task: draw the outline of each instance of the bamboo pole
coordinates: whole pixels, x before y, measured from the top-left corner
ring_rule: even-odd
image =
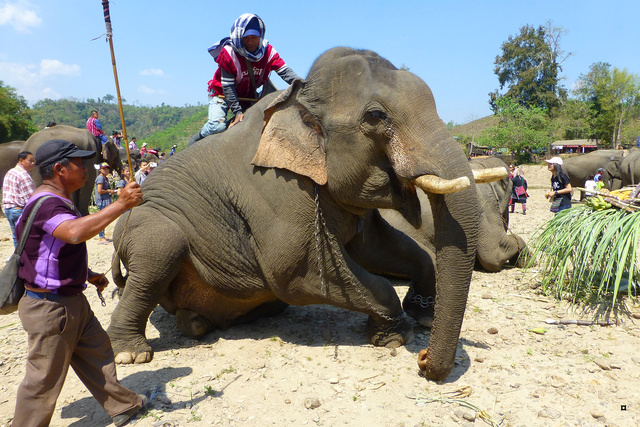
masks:
[[[109,0],[102,0],[103,9],[106,28],[106,37],[110,47],[110,50],[114,75],[116,89],[123,135],[125,148],[127,155],[127,159],[130,172],[130,178],[133,179],[134,170],[132,165],[127,135],[120,90],[118,77],[113,43],[112,30],[109,8]]]

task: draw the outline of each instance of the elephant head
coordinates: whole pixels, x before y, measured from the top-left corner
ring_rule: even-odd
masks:
[[[420,368],[429,379],[443,380],[452,370],[464,313],[475,256],[479,210],[473,173],[461,148],[448,132],[438,115],[431,90],[420,78],[410,72],[396,69],[391,63],[370,51],[359,51],[347,48],[335,48],[322,55],[314,64],[306,80],[295,82],[275,99],[265,111],[265,123],[258,150],[252,162],[256,166],[287,169],[308,177],[331,194],[336,203],[349,212],[360,216],[372,208],[388,208],[397,210],[415,227],[421,226],[420,206],[416,192],[416,185],[427,193],[431,203],[436,233],[437,295],[434,320],[429,347],[420,360]]]

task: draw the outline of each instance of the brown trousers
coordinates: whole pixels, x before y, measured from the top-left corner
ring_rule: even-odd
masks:
[[[47,295],[51,300],[34,298],[24,295],[19,304],[19,315],[24,328],[28,334],[28,351],[25,377],[18,388],[16,405],[13,425],[22,427],[35,426],[48,426],[51,419],[70,365],[79,378],[110,416],[118,415],[130,409],[143,406],[141,399],[137,394],[121,385],[117,379],[113,350],[109,338],[92,311],[84,295],[81,295],[55,298]]]

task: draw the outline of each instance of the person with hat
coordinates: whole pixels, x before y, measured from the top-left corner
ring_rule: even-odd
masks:
[[[143,157],[145,156],[147,152],[147,147],[146,149],[147,143],[143,143],[142,146],[139,151],[142,158]]]
[[[545,161],[548,163],[548,169],[552,174],[551,181],[552,191],[546,193],[545,197],[552,202],[551,211],[557,213],[563,210],[571,208],[571,197],[572,189],[568,175],[564,171],[562,167],[563,162],[560,157],[554,157]]]
[[[170,152],[170,156],[174,155],[176,151],[177,147],[177,146],[178,145],[174,144],[171,149]]]
[[[219,67],[208,84],[209,96],[208,120],[199,132],[190,139],[188,146],[209,135],[222,132],[227,128],[227,113],[230,109],[235,114],[229,128],[242,121],[246,110],[258,98],[257,91],[268,82],[270,72],[274,71],[288,84],[299,78],[294,71],[290,69],[275,49],[265,38],[265,24],[259,16],[247,13],[242,15],[236,20],[231,28],[230,37],[226,37],[208,49]]]
[[[108,177],[110,169],[109,164],[105,162],[100,165],[100,174],[96,177],[95,184],[95,202],[98,210],[102,210],[111,203],[111,195],[117,191],[110,188],[110,183]],[[112,241],[106,238],[104,229],[99,232],[99,244],[106,244]]]
[[[28,200],[35,190],[35,184],[30,174],[35,165],[34,155],[28,151],[23,151],[18,154],[18,161],[15,167],[6,173],[3,181],[2,190],[2,206],[5,216],[9,223],[13,239],[14,247],[17,247],[17,241],[15,233],[15,225],[21,214]]]
[[[13,422],[14,426],[42,426],[49,425],[69,368],[73,368],[78,377],[110,416],[116,426],[125,425],[146,402],[146,398],[122,386],[117,379],[113,350],[108,336],[93,313],[84,293],[87,281],[101,292],[108,284],[106,276],[89,270],[86,242],[127,210],[137,206],[143,199],[138,183],[131,183],[124,188],[118,200],[100,211],[83,217],[71,202],[71,193],[83,187],[87,177],[87,169],[82,159],[93,157],[96,152],[80,150],[73,144],[65,140],[55,139],[42,144],[36,152],[35,159],[43,181],[30,198],[16,227],[17,237],[21,235],[33,207],[40,198],[48,196],[37,211],[22,254],[18,275],[24,282],[26,292],[19,302],[18,313],[23,326],[28,335],[25,376],[18,388]]]

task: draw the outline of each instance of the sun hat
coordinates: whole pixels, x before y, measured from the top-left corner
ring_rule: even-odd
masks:
[[[81,158],[88,158],[93,157],[96,153],[93,151],[83,150],[79,150],[76,145],[68,141],[60,139],[54,139],[46,142],[37,149],[35,158],[37,166],[46,166],[54,164],[68,158],[80,157]]]
[[[563,165],[563,160],[559,157],[553,157],[550,159],[544,161],[551,164],[553,164]]]

